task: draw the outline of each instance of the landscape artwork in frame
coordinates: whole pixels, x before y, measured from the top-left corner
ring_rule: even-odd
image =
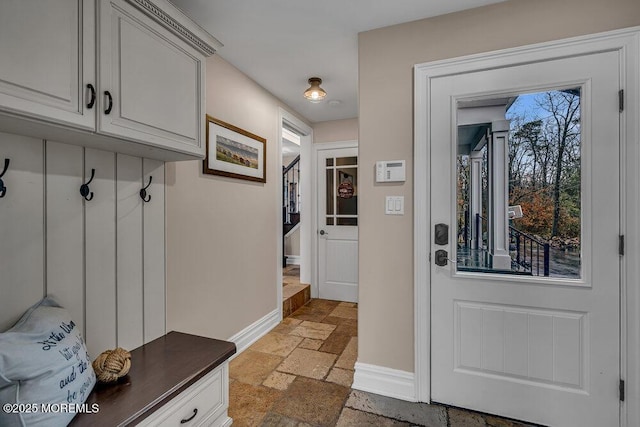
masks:
[[[206,156],[203,162],[203,173],[266,183],[266,139],[246,131],[230,124],[206,115],[207,123],[206,133],[207,139]]]

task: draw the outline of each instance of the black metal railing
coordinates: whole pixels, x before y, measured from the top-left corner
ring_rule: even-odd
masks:
[[[284,224],[295,226],[299,220],[299,215],[295,215],[300,213],[300,195],[299,191],[300,173],[300,156],[298,155],[289,165],[283,168],[283,210],[284,214],[283,219]]]
[[[474,229],[473,230],[475,235],[473,249],[480,249],[484,246],[483,237],[483,222],[484,218],[480,214],[476,214],[475,219]],[[468,218],[468,215],[465,216]]]
[[[531,235],[521,231],[510,225],[509,226],[509,238],[510,252],[515,252],[515,255],[512,254],[512,263],[516,269],[534,275],[548,277],[550,272],[550,247],[549,243],[541,241]],[[476,214],[474,226],[474,249],[480,249],[487,246],[483,238],[483,227],[486,219],[479,214]]]
[[[515,259],[513,259],[516,265],[521,267],[526,271],[531,272],[533,275],[549,277],[550,246],[549,243],[543,242],[528,234],[516,229],[512,226],[509,226],[509,238],[510,244],[515,248]]]
[[[298,155],[290,164],[283,168],[283,176],[282,180],[283,190],[283,205],[282,209],[283,215],[283,252],[284,254],[285,235],[295,227],[300,221],[300,190],[299,186],[300,180],[300,156]],[[283,267],[286,267],[286,256],[283,256]]]

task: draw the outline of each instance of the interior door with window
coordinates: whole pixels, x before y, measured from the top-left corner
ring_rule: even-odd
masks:
[[[317,178],[318,210],[318,263],[319,297],[325,299],[353,302],[358,302],[358,193],[357,189],[358,179],[358,156],[357,147],[349,148],[318,150]]]
[[[431,367],[433,401],[546,425],[559,426],[619,426],[620,333],[619,182],[619,53],[604,52],[435,78],[431,88],[430,164],[432,237],[431,248]]]

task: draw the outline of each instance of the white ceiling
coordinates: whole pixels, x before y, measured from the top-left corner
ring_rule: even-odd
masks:
[[[312,123],[330,120],[358,117],[357,96],[358,66],[357,36],[360,32],[499,2],[504,0],[242,0],[172,0],[172,2],[224,45],[217,53]],[[321,77],[328,97],[315,105],[304,99],[302,94],[308,86],[307,79],[314,76]]]

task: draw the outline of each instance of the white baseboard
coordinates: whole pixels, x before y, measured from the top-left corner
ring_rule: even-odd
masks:
[[[287,265],[300,265],[301,259],[302,258],[298,255],[286,255],[287,261]]]
[[[266,334],[272,329],[279,324],[282,312],[282,308],[277,308],[263,317],[234,335],[227,340],[235,343],[237,351],[233,358],[241,353],[252,344]]]
[[[415,381],[415,377],[414,373],[379,366],[356,362],[355,367],[354,380],[351,388],[411,402],[416,402]]]

